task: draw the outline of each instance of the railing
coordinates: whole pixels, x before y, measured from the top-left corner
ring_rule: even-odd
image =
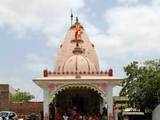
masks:
[[[43,71],[43,76],[46,77],[56,75],[78,75],[76,74],[81,75],[102,75],[113,76],[113,70],[111,69],[107,70],[109,71],[104,71],[90,72],[81,71],[79,72],[67,72],[69,71],[64,72],[54,71],[50,71],[46,69],[44,70]]]

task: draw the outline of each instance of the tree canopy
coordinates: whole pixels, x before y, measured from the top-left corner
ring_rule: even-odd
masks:
[[[32,95],[28,92],[24,92],[19,90],[21,89],[17,89],[15,94],[11,94],[10,96],[10,100],[13,102],[27,102],[33,99],[34,99],[34,95]]]
[[[124,79],[123,83],[123,87],[121,92],[120,93],[121,96],[128,96],[129,100],[129,105],[132,107],[137,108],[146,113],[149,113],[159,104],[160,100],[160,60],[150,60],[142,62],[137,62],[135,61],[125,66],[124,69],[125,72],[127,77]]]

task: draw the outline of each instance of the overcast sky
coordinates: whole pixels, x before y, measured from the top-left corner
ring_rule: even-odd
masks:
[[[103,70],[113,67],[115,76],[124,77],[123,66],[134,60],[138,60],[141,61],[149,59],[160,58],[160,0],[57,0],[0,0],[0,76],[0,83],[9,83],[14,88],[18,88],[29,91],[36,96],[36,100],[42,99],[42,91],[32,82],[32,78],[36,77],[41,75],[44,68],[54,69],[54,61],[59,43],[64,37],[70,25],[70,12],[72,8],[75,17],[78,16],[82,24],[88,33],[90,40],[94,43],[97,50],[101,68]]]

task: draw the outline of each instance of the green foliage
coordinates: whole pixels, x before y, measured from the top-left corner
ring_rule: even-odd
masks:
[[[28,92],[24,92],[19,90],[21,89],[17,89],[15,94],[10,94],[10,100],[13,102],[27,102],[35,98],[34,97],[33,95],[32,95]]]
[[[159,104],[160,100],[160,60],[149,60],[151,61],[146,61],[140,64],[139,62],[135,62],[135,61],[128,65],[124,67],[127,77],[123,82],[123,86],[122,90],[120,94],[122,96],[128,96],[130,106],[133,107],[137,108],[146,113],[149,113]]]

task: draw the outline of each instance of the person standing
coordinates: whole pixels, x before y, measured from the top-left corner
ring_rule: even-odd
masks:
[[[62,120],[62,116],[60,112],[58,110],[57,113],[55,115],[55,120]]]
[[[63,120],[68,120],[69,117],[68,117],[66,113],[63,115]]]
[[[107,113],[108,113],[106,108],[104,106],[102,115],[101,120],[108,120]]]

